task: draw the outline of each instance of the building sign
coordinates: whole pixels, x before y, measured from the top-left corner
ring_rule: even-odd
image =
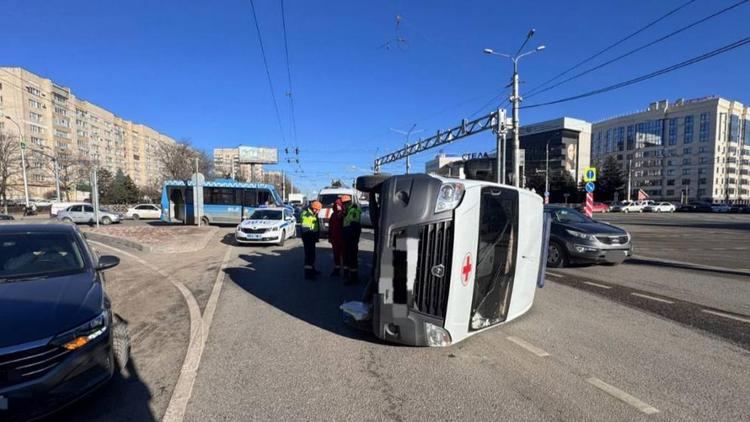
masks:
[[[278,150],[274,148],[252,147],[246,146],[239,146],[239,162],[243,164],[278,164]]]
[[[485,152],[480,152],[476,153],[466,153],[462,155],[462,159],[465,161],[475,159],[494,158],[494,154],[492,154]]]

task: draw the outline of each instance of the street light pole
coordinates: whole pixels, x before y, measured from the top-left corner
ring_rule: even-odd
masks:
[[[514,55],[493,52],[493,50],[488,48],[483,50],[486,54],[500,56],[510,59],[513,63],[512,92],[510,99],[513,105],[512,110],[513,142],[514,147],[513,156],[513,182],[516,187],[520,187],[520,158],[519,154],[520,148],[520,136],[519,111],[521,99],[519,92],[519,84],[518,61],[523,57],[544,50],[545,46],[541,45],[533,50],[521,53],[526,44],[535,34],[535,29],[530,29],[525,40]]]
[[[546,148],[545,169],[545,203],[549,202],[548,201],[549,189],[549,144],[550,140],[549,139],[546,143]]]
[[[25,145],[23,141],[23,135],[22,130],[19,124],[9,116],[5,118],[14,123],[18,129],[19,133],[19,142],[21,151],[22,169],[23,181],[24,185],[25,201],[25,205],[27,209],[29,206],[29,200],[28,183],[26,169],[24,149],[25,151]]]
[[[415,131],[416,123],[407,131],[404,131],[396,129],[391,128],[391,131],[401,134],[406,136],[406,142],[405,147],[407,151],[406,160],[406,174],[409,174],[410,170],[410,154],[408,153],[409,143],[409,138],[412,133],[418,133],[422,131],[422,130]],[[379,172],[379,168],[374,170],[376,173]]]

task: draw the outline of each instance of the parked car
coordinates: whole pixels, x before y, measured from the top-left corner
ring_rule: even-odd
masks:
[[[731,213],[750,213],[750,205],[742,204],[734,204],[729,211]]]
[[[66,209],[72,205],[85,205],[89,203],[83,202],[56,202],[51,205],[50,210],[50,216],[53,217],[57,216],[58,213]]]
[[[661,213],[666,212],[671,213],[675,211],[676,207],[672,203],[666,202],[660,202],[645,206],[643,209],[644,212],[650,212]]]
[[[125,214],[126,218],[135,220],[144,219],[159,219],[161,216],[161,209],[157,205],[151,204],[140,204],[133,207],[127,209]]]
[[[621,212],[625,213],[634,212],[639,212],[639,213],[643,211],[643,205],[637,202],[624,200],[619,203],[612,206],[610,210],[613,212]]]
[[[625,230],[613,225],[596,221],[575,210],[563,207],[551,206],[546,206],[543,211],[549,214],[551,219],[550,242],[549,242],[547,263],[548,267],[563,267],[571,263],[596,263],[619,264],[632,255],[632,244],[630,234]]]
[[[238,225],[235,231],[235,239],[238,244],[251,243],[273,243],[283,247],[286,240],[296,236],[295,218],[291,209],[286,207],[277,207],[273,208],[260,208],[255,210],[250,217]]]
[[[729,205],[725,204],[714,204],[712,205],[711,206],[711,212],[718,213],[727,213],[729,212],[731,208]]]
[[[14,220],[14,217],[10,215],[4,214],[0,214],[0,221],[9,221]]]
[[[57,220],[68,223],[86,223],[91,224],[95,223],[96,219],[93,205],[87,204],[79,204],[70,206],[64,210],[57,213]],[[99,211],[99,223],[106,225],[113,223],[119,223],[122,219],[122,215],[101,209]]]
[[[605,213],[610,212],[610,207],[608,204],[600,202],[593,202],[592,212],[595,213]],[[585,204],[581,204],[576,207],[577,210],[582,211],[583,211]]]
[[[710,212],[712,211],[710,203],[698,201],[692,201],[686,204],[681,204],[677,209],[678,212]]]
[[[1,399],[0,420],[29,420],[47,415],[90,393],[126,366],[129,352],[129,342],[126,324],[113,311],[105,289],[104,270],[117,266],[119,259],[114,256],[100,256],[91,250],[81,234],[74,226],[57,224],[0,224],[0,319],[8,329],[0,329],[0,395]]]

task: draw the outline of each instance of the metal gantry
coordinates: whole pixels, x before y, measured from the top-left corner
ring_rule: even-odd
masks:
[[[439,131],[430,138],[422,139],[415,143],[408,145],[403,148],[375,159],[374,164],[375,173],[379,173],[382,165],[397,161],[427,150],[451,143],[460,139],[488,130],[493,130],[497,133],[504,132],[507,128],[507,123],[505,117],[505,111],[501,109],[490,113],[484,116],[471,121],[464,119],[460,125],[445,131]],[[503,117],[498,119],[498,114]]]

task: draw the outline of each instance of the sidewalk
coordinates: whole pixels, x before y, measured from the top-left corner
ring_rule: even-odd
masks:
[[[120,226],[110,225],[97,228],[93,227],[79,226],[84,233],[90,238],[105,243],[113,243],[113,246],[123,246],[147,252],[172,253],[190,252],[204,249],[212,236],[218,231],[218,227],[212,226],[206,227],[184,226]]]

